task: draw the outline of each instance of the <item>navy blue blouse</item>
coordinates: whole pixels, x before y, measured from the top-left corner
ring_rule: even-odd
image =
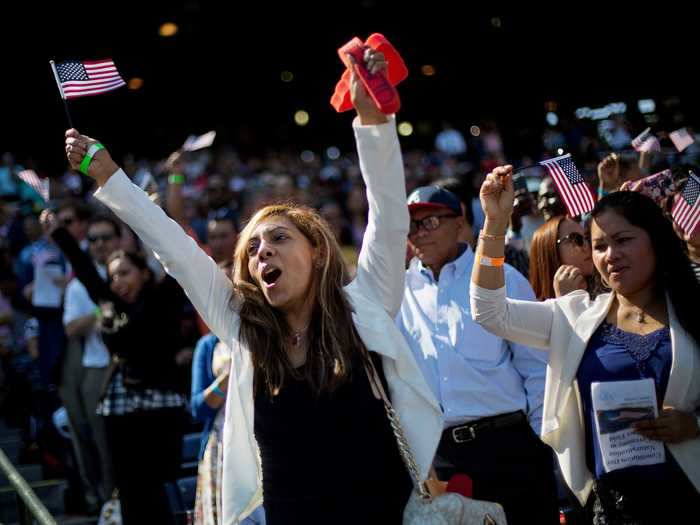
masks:
[[[613,472],[609,474],[605,473],[599,442],[595,435],[595,424],[591,393],[591,383],[596,382],[634,380],[650,378],[655,382],[658,406],[661,407],[667,388],[672,362],[672,348],[669,328],[665,327],[646,335],[640,335],[626,332],[607,322],[603,322],[591,337],[576,374],[584,411],[586,439],[587,465],[597,480],[612,475],[616,477],[633,477],[637,479],[662,480],[671,476],[675,477],[680,468],[666,448],[666,463],[652,465],[628,467]]]

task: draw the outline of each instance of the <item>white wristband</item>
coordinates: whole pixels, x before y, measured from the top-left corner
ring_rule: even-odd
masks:
[[[96,152],[103,148],[100,144],[96,143],[94,143],[88,148],[86,156],[88,157],[92,157],[94,156]]]
[[[503,257],[494,258],[479,254],[476,258],[479,265],[487,266],[492,267],[502,267],[506,259]]]

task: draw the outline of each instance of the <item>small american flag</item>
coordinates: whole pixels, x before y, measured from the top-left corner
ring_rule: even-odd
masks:
[[[661,151],[660,143],[656,137],[651,132],[651,128],[647,128],[630,142],[636,152],[642,152]]]
[[[79,97],[99,94],[119,88],[126,84],[118,72],[114,63],[110,58],[96,61],[79,61],[73,60],[62,62],[56,64],[56,72],[61,85],[63,95],[66,100]]]
[[[681,227],[688,236],[692,236],[700,223],[700,199],[698,198],[700,194],[700,180],[692,171],[690,176],[687,180],[683,190],[676,198],[676,202],[672,210],[672,216],[677,224]]]
[[[49,179],[40,179],[35,171],[29,169],[21,171],[17,174],[19,178],[37,192],[43,199],[45,201],[49,200]]]
[[[540,162],[540,163],[549,173],[552,177],[559,192],[567,208],[569,215],[573,217],[586,213],[594,208],[595,199],[592,193],[584,179],[577,169],[572,159],[570,153],[562,156]]]
[[[686,128],[682,128],[677,130],[670,133],[669,137],[673,143],[676,148],[678,152],[681,152],[689,146],[694,143],[694,138],[687,132]]]

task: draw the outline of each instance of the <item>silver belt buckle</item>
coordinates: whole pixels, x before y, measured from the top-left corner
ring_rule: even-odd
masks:
[[[476,438],[476,434],[474,428],[471,426],[465,426],[461,427],[457,427],[452,430],[452,434],[453,440],[457,443],[463,443],[471,441]],[[470,434],[465,438],[461,438],[458,431],[466,431]]]

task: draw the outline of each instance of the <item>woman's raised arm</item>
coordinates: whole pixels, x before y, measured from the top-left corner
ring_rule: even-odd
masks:
[[[512,212],[514,199],[514,187],[512,177],[512,166],[497,167],[492,173],[488,174],[480,190],[480,201],[486,217],[484,228],[480,234],[472,273],[471,298],[472,319],[497,336],[515,342],[543,349],[548,349],[554,312],[552,301],[542,302],[510,300],[505,296],[504,253],[505,232]]]
[[[381,113],[353,73],[351,84],[351,96],[358,115],[353,125],[362,175],[366,185],[369,208],[368,223],[358,261],[354,285],[364,294],[378,301],[393,319],[401,306],[404,290],[404,266],[409,220],[406,198],[403,162],[394,119]],[[368,68],[372,73],[385,69],[386,63],[382,55],[368,50],[365,56]]]
[[[178,281],[210,329],[223,341],[230,343],[238,334],[239,318],[232,303],[232,282],[216,264],[178,224],[167,216],[164,211],[150,200],[143,190],[131,183],[127,175],[113,162],[106,149],[99,149],[95,154],[86,173],[101,185],[94,195],[112,210],[137,233],[146,246],[150,247],[167,272]],[[90,148],[95,149],[96,141],[71,129],[66,132],[66,152],[72,168],[78,170]]]

